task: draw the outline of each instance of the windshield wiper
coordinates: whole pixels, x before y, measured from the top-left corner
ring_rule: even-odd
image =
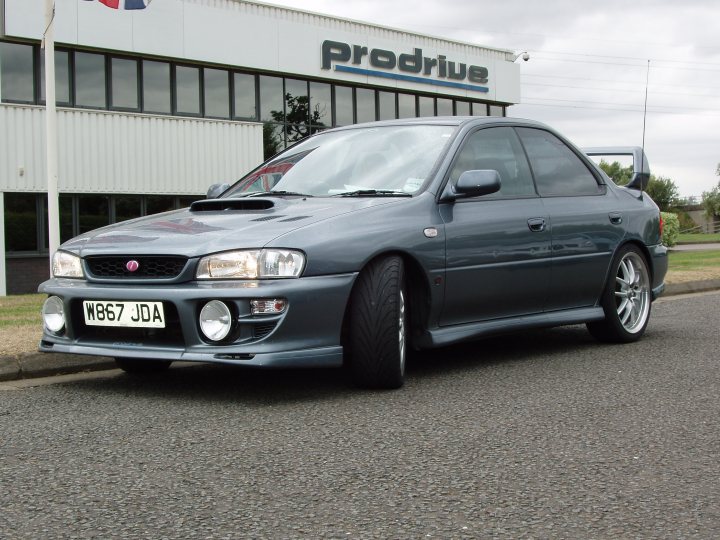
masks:
[[[351,197],[374,196],[393,196],[410,197],[413,195],[407,192],[394,190],[372,189],[362,189],[358,190],[334,194],[332,197]]]
[[[278,191],[257,192],[247,195],[247,197],[277,196],[292,196],[309,197],[313,197],[313,195],[298,192],[278,190]]]

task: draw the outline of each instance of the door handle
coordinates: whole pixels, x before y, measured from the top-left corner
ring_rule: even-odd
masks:
[[[527,222],[530,230],[534,232],[541,232],[545,230],[546,222],[544,218],[530,218]]]
[[[621,213],[613,212],[614,213],[609,213],[609,219],[612,224],[618,225],[622,223],[622,215]]]

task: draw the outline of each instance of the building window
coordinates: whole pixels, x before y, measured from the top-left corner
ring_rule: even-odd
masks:
[[[413,95],[400,93],[398,96],[398,118],[413,118],[417,116],[416,105],[416,97]]]
[[[55,57],[56,105],[71,105],[70,92],[70,53],[67,51],[55,50]],[[40,54],[40,102],[45,103],[45,83],[44,60],[44,54]]]
[[[33,193],[4,193],[4,199],[5,215],[4,219],[5,233],[5,249],[10,252],[33,252],[38,250],[38,220],[37,195]]]
[[[140,217],[142,214],[142,200],[141,196],[114,196],[114,222],[119,222]]]
[[[109,207],[109,196],[105,195],[80,195],[78,198],[78,220],[79,228],[78,233],[81,234],[110,224]]]
[[[0,64],[2,71],[0,72],[2,99],[6,101],[28,103],[34,103],[35,99],[34,82],[34,48],[29,45],[0,42]]]
[[[437,112],[437,116],[453,116],[453,103],[451,99],[437,97],[436,100]]]
[[[310,121],[313,126],[324,127],[332,125],[332,96],[331,85],[326,83],[310,82]]]
[[[157,196],[146,196],[146,215],[150,215],[173,210],[175,207],[175,197],[173,196],[155,195]]]
[[[117,58],[111,58],[110,62],[111,76],[111,108],[127,110],[139,110],[138,79],[138,61],[133,59]]]
[[[503,106],[491,105],[489,105],[489,115],[492,116],[503,117],[504,115],[504,110],[505,110]]]
[[[200,72],[199,68],[184,66],[175,66],[175,75],[176,111],[178,115],[183,115],[200,116]]]
[[[267,76],[259,76],[260,98],[260,121],[274,121],[281,122],[283,113],[283,78]]]
[[[463,101],[455,101],[455,114],[458,116],[470,116],[470,103]]]
[[[205,116],[219,118],[230,118],[229,79],[229,72],[225,70],[206,68],[203,70],[204,84],[204,94]]]
[[[420,117],[428,117],[435,116],[435,109],[434,98],[430,97],[422,96],[418,96],[419,114]]]
[[[360,88],[355,88],[356,100],[356,122],[359,123],[375,121],[376,119],[376,109],[375,90]]]
[[[72,195],[64,194],[59,194],[59,201],[60,223],[60,241],[64,242],[72,238],[77,235],[76,228],[74,225],[77,213],[75,199]]]
[[[335,120],[334,125],[341,126],[349,125],[354,123],[353,102],[353,90],[351,87],[339,86],[335,86]]]
[[[79,107],[96,108],[105,109],[107,104],[106,95],[106,79],[105,56],[100,54],[81,52],[75,52],[74,56],[75,64],[75,74],[74,78],[75,84],[75,105]]]
[[[378,93],[378,104],[379,120],[388,120],[397,118],[396,93],[380,91]]]
[[[172,110],[171,105],[171,91],[170,64],[166,62],[143,60],[142,64],[143,76],[143,110],[147,112],[156,113],[170,114]]]
[[[487,107],[487,105],[483,103],[472,103],[472,115],[475,116],[488,116]]]
[[[254,75],[242,73],[233,73],[234,91],[234,117],[240,119],[248,119],[253,120],[257,119],[256,90],[256,78]]]

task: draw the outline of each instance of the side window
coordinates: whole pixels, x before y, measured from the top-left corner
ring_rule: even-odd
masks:
[[[470,136],[460,151],[451,173],[450,182],[456,182],[462,172],[469,170],[481,170],[486,169],[498,171],[501,181],[501,188],[499,192],[484,197],[499,198],[536,196],[536,194],[529,167],[517,135],[510,126],[493,128],[481,129]]]
[[[549,196],[595,195],[602,192],[596,180],[586,166],[565,143],[552,134],[543,130],[530,128],[517,128],[518,133],[525,147],[540,195]]]

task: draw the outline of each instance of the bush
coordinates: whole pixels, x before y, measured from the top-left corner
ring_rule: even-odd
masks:
[[[680,230],[684,231],[695,232],[693,230],[697,228],[697,224],[692,218],[687,211],[676,210],[675,212],[679,220]]]
[[[680,225],[679,220],[676,214],[668,212],[661,212],[661,216],[664,223],[662,238],[662,242],[665,246],[670,247],[674,246],[676,243],[679,235]]]

